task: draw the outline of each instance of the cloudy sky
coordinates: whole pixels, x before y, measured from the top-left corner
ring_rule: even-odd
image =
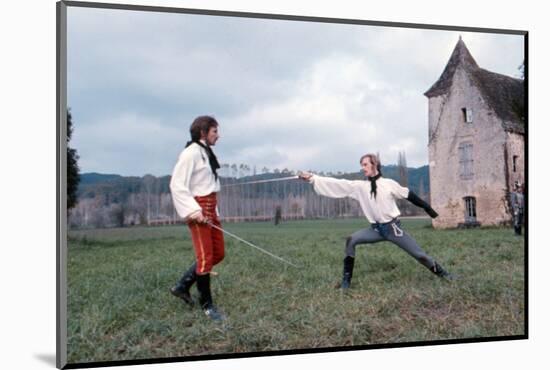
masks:
[[[159,176],[170,174],[180,152],[189,138],[188,128],[194,117],[204,114],[214,115],[220,123],[221,138],[214,149],[222,163],[244,163],[256,168],[327,171],[357,171],[359,157],[366,152],[379,152],[384,165],[396,163],[399,151],[404,151],[410,168],[427,164],[428,100],[423,94],[440,76],[460,35],[481,68],[516,77],[523,58],[523,36],[274,20],[68,7],[68,104],[73,115],[74,133],[70,145],[78,150],[81,171],[140,176],[151,174]]]

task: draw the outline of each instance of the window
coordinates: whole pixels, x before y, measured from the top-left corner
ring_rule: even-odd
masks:
[[[468,108],[462,108],[463,119],[465,123],[473,123],[472,114],[472,110]]]
[[[461,143],[458,148],[459,160],[459,166],[460,178],[465,180],[472,179],[474,174],[473,169],[473,143]]]
[[[517,170],[517,165],[518,155],[514,155],[513,158],[513,172],[516,172]]]
[[[466,223],[472,223],[476,222],[476,199],[473,197],[464,197],[465,211],[465,219]]]

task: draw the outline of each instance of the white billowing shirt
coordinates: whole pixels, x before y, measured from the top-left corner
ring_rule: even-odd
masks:
[[[376,181],[377,189],[377,196],[371,195],[371,185],[369,180],[354,180],[338,179],[313,175],[310,180],[313,185],[316,192],[321,195],[334,198],[338,198],[349,197],[358,201],[366,217],[370,223],[386,223],[399,216],[400,212],[395,201],[398,199],[404,199],[408,197],[409,189],[400,185],[395,181],[391,179],[381,177]]]
[[[193,197],[197,196],[205,196],[220,190],[220,186],[219,177],[217,180],[209,164],[208,154],[205,149],[194,142],[180,153],[178,160],[173,170],[170,183],[170,188],[174,205],[179,216],[185,219],[190,215],[202,209]]]

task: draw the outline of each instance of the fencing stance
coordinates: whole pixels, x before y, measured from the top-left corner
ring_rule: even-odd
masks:
[[[341,287],[346,290],[350,287],[355,257],[355,249],[358,244],[374,243],[386,240],[397,245],[438,276],[452,281],[453,276],[427,255],[411,236],[403,230],[399,218],[400,212],[396,204],[396,199],[405,199],[422,208],[433,218],[439,216],[429,205],[407,188],[401,186],[393,180],[381,177],[380,166],[377,156],[373,154],[366,154],[359,160],[364,172],[367,177],[367,181],[358,180],[354,181],[317,176],[309,173],[301,173],[299,177],[312,183],[316,192],[321,195],[336,198],[350,197],[358,201],[366,217],[371,224],[370,228],[363,229],[354,233],[346,240],[343,276]]]
[[[208,223],[221,227],[217,212],[217,193],[220,189],[220,183],[217,174],[217,170],[220,166],[211,148],[219,138],[217,121],[211,116],[200,116],[195,119],[190,128],[191,139],[181,153],[175,166],[171,178],[170,187],[173,201],[177,212],[187,223],[191,234],[196,260],[183,275],[177,284],[170,290],[172,294],[180,298],[188,304],[194,304],[189,291],[192,286],[196,281],[199,294],[199,302],[206,315],[217,322],[224,319],[223,315],[214,307],[210,286],[210,273],[214,265],[218,264],[224,257],[224,239],[221,231],[212,227]]]

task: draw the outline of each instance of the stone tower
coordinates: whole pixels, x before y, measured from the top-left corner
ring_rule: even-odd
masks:
[[[524,81],[480,68],[460,37],[441,76],[425,94],[429,101],[429,157],[431,204],[441,215],[432,222],[435,228],[449,228],[466,226],[507,224],[511,219],[509,203],[509,193],[514,182],[524,183],[524,137],[525,129],[524,106]]]

